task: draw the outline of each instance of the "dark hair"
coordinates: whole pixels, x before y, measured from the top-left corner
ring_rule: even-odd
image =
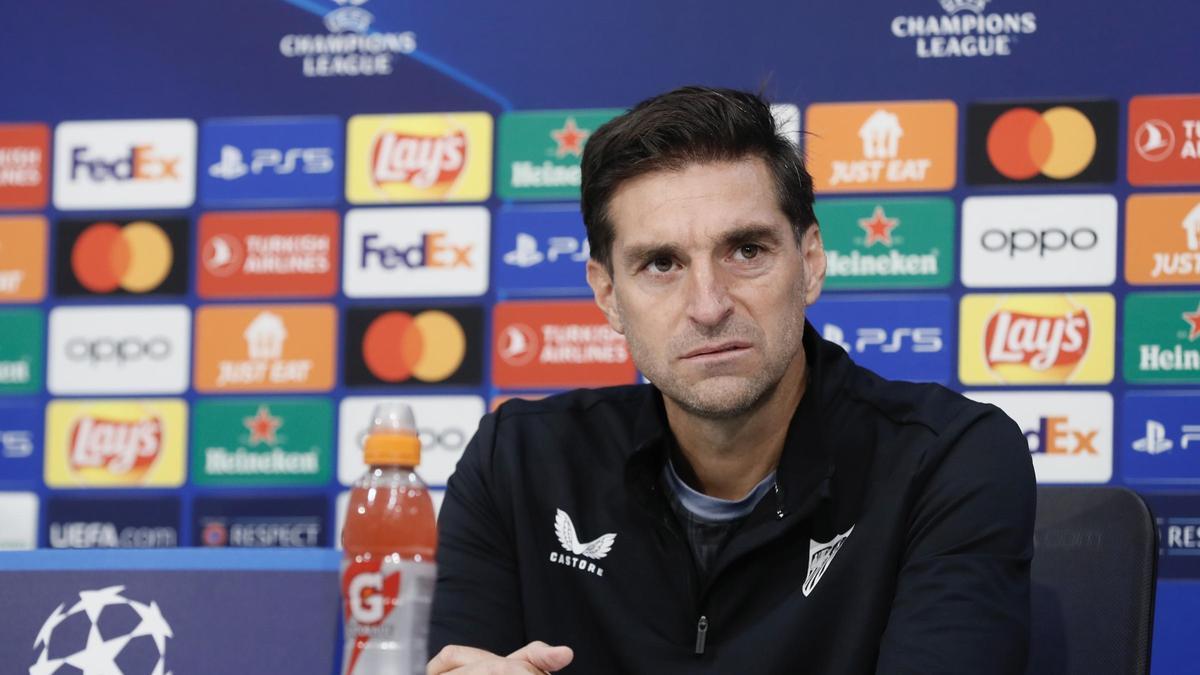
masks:
[[[780,134],[768,103],[758,95],[735,90],[688,86],[648,99],[598,128],[586,142],[582,159],[581,207],[592,257],[611,270],[611,249],[615,234],[607,209],[613,195],[623,182],[656,171],[682,169],[691,164],[718,161],[734,161],[753,156],[763,158],[773,176],[780,208],[791,223],[798,244],[809,226],[816,222],[813,206],[813,181],[796,146]]]

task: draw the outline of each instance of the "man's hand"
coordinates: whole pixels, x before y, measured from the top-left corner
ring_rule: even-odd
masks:
[[[573,659],[573,650],[564,646],[552,646],[540,641],[534,641],[504,658],[480,649],[465,646],[447,645],[427,664],[426,675],[509,675],[528,674],[537,675],[556,672],[570,664]]]

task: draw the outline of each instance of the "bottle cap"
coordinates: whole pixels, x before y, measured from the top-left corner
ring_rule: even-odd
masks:
[[[371,425],[364,446],[364,460],[367,465],[389,465],[416,466],[420,460],[420,442],[412,410],[409,405],[399,402],[390,402],[377,405],[372,415]]]

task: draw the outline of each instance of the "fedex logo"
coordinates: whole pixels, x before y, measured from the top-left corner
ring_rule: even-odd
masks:
[[[378,232],[362,236],[360,266],[365,268],[374,263],[387,270],[402,268],[414,269],[426,267],[437,268],[473,268],[472,252],[475,247],[472,243],[460,244],[448,241],[448,233],[442,232],[422,233],[419,243],[408,246],[396,246],[383,242]]]
[[[1098,451],[1095,445],[1099,429],[1085,429],[1073,427],[1068,416],[1040,417],[1037,428],[1025,430],[1031,453],[1062,454],[1060,455],[1087,454],[1097,455]]]
[[[128,153],[110,159],[95,153],[89,146],[75,147],[71,150],[71,165],[70,172],[71,180],[78,180],[82,174],[97,182],[109,181],[152,180],[178,179],[180,157],[163,155],[152,145],[137,145],[129,149]]]
[[[1048,392],[1038,391],[989,391],[985,392],[965,392],[966,397],[997,406],[1018,425],[1025,437],[1039,483],[1106,483],[1111,479],[1113,470],[1113,402],[1111,393],[1100,391]]]
[[[346,217],[343,257],[344,291],[348,297],[398,297],[473,296],[485,294],[488,285],[490,214],[484,207],[407,208],[367,209],[351,210]]]
[[[116,208],[187,208],[194,202],[197,128],[190,119],[71,122],[60,123],[55,131],[53,174],[54,206],[61,210],[82,210]]]

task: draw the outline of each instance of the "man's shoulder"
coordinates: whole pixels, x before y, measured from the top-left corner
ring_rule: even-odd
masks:
[[[847,404],[854,414],[879,416],[893,425],[914,425],[926,428],[931,434],[940,435],[969,424],[980,418],[997,413],[998,409],[993,406],[972,400],[940,384],[890,380],[864,368],[856,366],[843,391]]]
[[[527,420],[544,419],[560,419],[565,422],[575,418],[597,415],[637,412],[644,404],[650,394],[649,385],[625,385],[605,388],[581,388],[540,398],[516,398],[508,399],[498,407],[495,414],[498,422],[520,424]]]

